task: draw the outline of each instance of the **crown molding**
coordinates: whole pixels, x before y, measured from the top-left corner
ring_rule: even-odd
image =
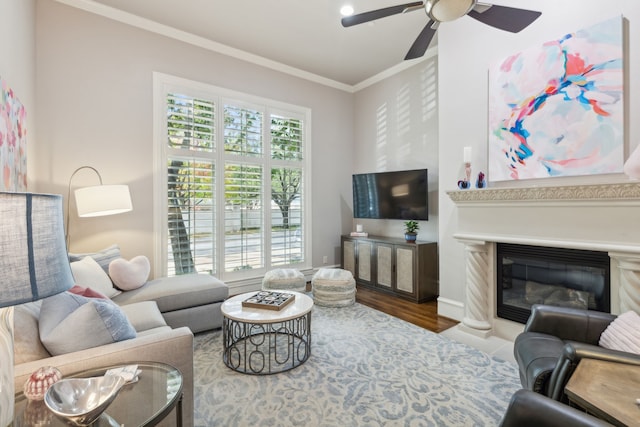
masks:
[[[322,85],[350,93],[355,93],[403,71],[427,59],[437,55],[437,47],[430,47],[422,58],[410,61],[404,61],[365,80],[354,85],[350,85],[309,72],[241,50],[162,24],[90,0],[53,0],[59,3],[126,24],[138,28],[218,53],[248,62]]]
[[[354,93],[354,86],[350,85],[327,78],[256,55],[184,31],[120,10],[89,0],[54,0],[59,3],[91,13],[141,29],[164,36],[205,49],[238,59],[303,79],[350,93]]]

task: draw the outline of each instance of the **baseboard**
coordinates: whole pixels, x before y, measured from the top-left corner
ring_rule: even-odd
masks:
[[[446,317],[454,320],[461,321],[464,317],[464,304],[458,301],[442,297],[438,297],[437,301],[438,303],[438,315]]]
[[[229,296],[237,295],[248,292],[257,291],[261,289],[261,281],[244,281],[240,282],[225,282],[229,288]]]

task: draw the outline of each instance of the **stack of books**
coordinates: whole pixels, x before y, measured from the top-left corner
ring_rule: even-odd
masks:
[[[350,236],[355,237],[368,237],[368,233],[366,232],[360,232],[354,231],[350,233]]]

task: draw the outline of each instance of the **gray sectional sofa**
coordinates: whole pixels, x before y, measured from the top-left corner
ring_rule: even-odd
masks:
[[[144,301],[155,301],[166,322],[170,327],[175,328],[186,326],[194,333],[220,328],[222,324],[222,316],[220,307],[229,294],[228,286],[211,275],[199,274],[186,275],[161,278],[149,281],[141,288],[121,293],[111,298],[115,302],[121,306]]]
[[[119,315],[123,313],[135,331],[134,338],[92,346],[92,325],[79,325],[68,332],[71,347],[78,346],[68,353],[52,355],[42,341],[40,324],[42,307],[47,302],[39,301],[17,306],[14,313],[14,346],[15,360],[14,383],[17,391],[21,391],[26,380],[32,372],[43,366],[58,367],[64,376],[81,371],[95,368],[146,361],[164,362],[177,368],[183,373],[183,426],[192,426],[194,409],[193,392],[193,333],[218,328],[222,325],[220,306],[228,296],[228,288],[223,282],[210,275],[193,274],[152,280],[137,289],[120,293],[109,298],[114,302]],[[66,294],[64,299],[75,301],[82,299],[75,296],[69,298]],[[62,329],[57,336],[66,334]],[[169,415],[168,420],[176,419]]]

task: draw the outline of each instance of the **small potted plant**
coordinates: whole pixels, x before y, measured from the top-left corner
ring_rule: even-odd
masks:
[[[419,230],[419,224],[417,221],[413,220],[409,220],[404,223],[405,227],[405,240],[408,242],[415,242],[417,238],[417,230]]]

